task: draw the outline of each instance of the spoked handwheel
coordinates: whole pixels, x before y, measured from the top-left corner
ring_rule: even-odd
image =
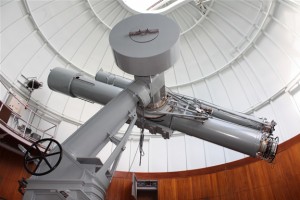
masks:
[[[28,150],[26,152],[24,158],[24,166],[27,172],[33,175],[37,176],[41,176],[49,173],[53,171],[59,164],[62,158],[62,147],[56,140],[49,138],[46,139],[42,139],[32,144]],[[53,152],[47,153],[50,147],[53,143],[57,145],[55,152]],[[45,150],[41,150],[38,146],[45,142],[49,142]],[[28,165],[32,162],[33,162],[37,165],[31,169],[32,168]],[[37,170],[40,166],[42,163],[47,166],[41,166],[41,168],[37,173]]]

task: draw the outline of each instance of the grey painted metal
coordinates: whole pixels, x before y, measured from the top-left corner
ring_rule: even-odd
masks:
[[[89,169],[93,167],[95,169],[96,166],[91,165],[90,167],[81,164],[71,155],[68,152],[64,151],[62,161],[55,170],[48,174],[39,177],[33,176],[27,180],[28,184],[26,190],[23,200],[33,200],[31,199],[40,200],[50,200],[63,199],[63,193],[67,193],[69,199],[89,199],[87,200],[96,199],[104,199],[105,195],[105,191],[108,186],[104,184],[109,180],[101,180],[95,176],[95,172]],[[47,167],[43,162],[40,167]],[[52,161],[50,158],[49,160],[50,164]]]
[[[121,21],[112,29],[109,37],[109,41],[113,51],[116,63],[122,70],[128,73],[139,76],[144,76],[155,75],[165,71],[172,66],[179,57],[180,50],[179,49],[179,40],[180,30],[177,24],[173,21],[165,16],[157,14],[138,14]]]
[[[220,107],[216,105],[211,104],[207,102],[199,101],[200,104],[202,108],[208,108],[212,109],[212,116],[228,121],[241,125],[255,129],[260,130],[264,129],[264,125],[268,125],[263,118],[259,118],[249,115],[247,115],[243,113],[237,112]]]
[[[121,154],[125,150],[125,145],[137,119],[135,111],[127,114],[127,116],[131,121],[129,126],[126,132],[120,140],[113,152],[103,165],[99,158],[89,157],[77,159],[72,155],[66,151],[63,152],[63,158],[61,163],[55,171],[41,177],[32,177],[28,180],[28,184],[25,195],[23,199],[25,200],[34,198],[38,200],[51,199],[51,200],[64,199],[62,194],[67,194],[69,199],[85,199],[89,200],[94,199],[105,199],[105,192],[109,184],[115,170]],[[40,171],[41,170],[48,166],[41,165]],[[85,140],[81,145],[87,146]],[[85,135],[91,135],[85,132],[80,132]],[[85,159],[84,163],[77,161]],[[93,143],[99,143],[96,139]],[[53,162],[50,158],[49,163]],[[99,120],[103,117],[99,116]],[[56,149],[52,151],[56,153]]]
[[[256,129],[250,128],[236,124],[235,124],[230,121],[226,121],[213,116],[207,120],[203,122],[196,120],[190,119],[192,118],[187,119],[183,117],[178,117],[178,114],[174,113],[170,113],[170,115],[165,116],[162,120],[158,120],[154,124],[152,121],[150,126],[153,126],[155,124],[164,126],[184,133],[192,136],[206,140],[211,142],[246,154],[255,157],[259,150],[262,142],[263,132]],[[224,118],[229,120],[232,118],[228,117],[229,118],[224,117]],[[115,115],[111,115],[111,117],[115,117]],[[224,111],[224,116],[226,113]],[[247,119],[245,123],[249,120]]]
[[[91,118],[71,135],[62,145],[63,149],[63,156],[60,165],[52,172],[43,176],[38,177],[32,176],[28,181],[27,189],[23,199],[28,200],[35,199],[39,200],[50,199],[63,199],[64,194],[71,199],[104,199],[106,189],[107,189],[121,154],[124,149],[127,140],[137,119],[136,108],[140,100],[140,105],[146,105],[150,103],[150,89],[144,81],[136,80],[110,101],[105,98],[107,104]],[[87,85],[91,91],[93,95],[98,93],[92,90],[103,89],[103,87],[91,87],[90,80],[89,78],[82,77],[75,73],[59,69],[54,69],[49,76],[48,83],[52,84],[50,87],[61,92],[62,91],[71,96],[75,96],[85,94],[83,91]],[[99,152],[105,145],[111,139],[117,146],[106,162],[102,164],[101,160],[95,157]],[[131,122],[128,128],[121,140],[115,137],[119,130],[126,122]],[[47,164],[42,162],[37,171],[47,168]],[[50,157],[48,162],[52,163],[55,158]],[[113,94],[106,90],[102,90],[106,97],[106,93]],[[58,152],[57,147],[49,153]],[[98,99],[88,95],[88,98]],[[58,81],[56,81],[55,77],[58,77]]]
[[[196,100],[201,106],[201,108],[206,109],[211,109],[212,111],[211,115],[220,119],[234,123],[251,128],[258,130],[262,130],[266,124],[264,119],[260,118],[258,118],[238,112],[232,111],[210,103],[202,101],[202,100],[195,99],[177,94],[174,95],[181,97],[179,98],[185,98],[192,101]],[[95,79],[100,82],[115,86],[123,89],[127,88],[130,83],[130,80],[124,78],[119,76],[113,75],[109,73],[101,71],[100,70],[97,74]]]
[[[132,80],[127,79],[116,75],[111,73],[105,72],[101,70],[96,73],[95,80],[100,82],[115,86],[124,89],[128,87],[132,81]]]
[[[112,166],[112,168],[113,172],[114,172],[116,168],[120,158],[120,152],[123,152],[125,149],[125,145],[137,120],[137,116],[135,112],[134,113],[130,113],[130,119],[131,121],[122,139],[118,145],[116,147],[112,153],[104,164],[102,168],[96,173],[96,176],[100,178],[100,180],[107,180],[107,170]],[[107,186],[109,183],[110,182],[107,182]],[[114,163],[113,167],[112,165],[113,163]],[[112,173],[111,176],[113,175]]]
[[[199,108],[203,110],[210,111],[211,116],[230,122],[254,129],[269,132],[267,133],[272,133],[276,124],[274,121],[269,122],[264,118],[258,118],[251,115],[247,115],[243,113],[238,112],[227,109],[198,99],[193,98],[178,94],[170,93],[168,94],[179,101],[181,101],[185,102],[190,105],[191,109],[195,109]]]
[[[81,156],[79,157],[95,156],[98,152],[98,146],[109,136],[114,136],[117,132],[124,124],[128,119],[128,114],[135,110],[138,99],[137,95],[132,95],[132,87],[130,91],[129,89],[123,91],[117,96],[111,100],[108,104],[97,113],[76,131],[63,143],[63,148],[70,153],[76,157]],[[137,90],[136,94],[139,94]]]
[[[122,89],[108,85],[84,76],[82,74],[69,69],[61,68],[57,67],[57,68],[52,69],[48,77],[48,85],[50,89],[67,95],[73,97],[81,98],[83,99],[87,99],[92,102],[96,102],[105,105],[122,91]]]
[[[260,131],[251,129],[246,127],[234,124],[215,118],[210,118],[203,123],[200,123],[197,121],[176,117],[174,117],[168,121],[167,119],[164,123],[166,125],[170,124],[170,128],[187,134],[222,146],[254,157],[256,157],[261,145],[262,134]]]

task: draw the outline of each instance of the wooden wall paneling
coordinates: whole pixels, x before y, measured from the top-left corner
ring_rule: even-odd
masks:
[[[193,194],[192,179],[193,178],[190,177],[186,178],[181,178],[175,179],[176,181],[176,185],[177,191],[176,189],[177,194],[177,198],[180,199],[193,199]]]
[[[23,177],[28,179],[29,175],[25,170],[23,166],[23,157],[19,155],[13,153],[1,147],[0,148],[0,197],[10,200],[17,200],[22,198],[22,196],[18,191],[18,185],[19,187],[18,181]]]
[[[211,197],[213,193],[211,181],[210,175],[208,174],[206,175],[192,176],[191,178],[192,182],[192,186],[193,196],[194,199],[207,198]]]
[[[131,190],[132,184],[131,179],[118,178],[114,178],[111,183],[107,191],[106,198],[106,199],[123,200],[131,200],[135,199],[131,196]]]
[[[288,194],[292,197],[296,197],[300,198],[300,148],[300,144],[293,146],[281,156],[279,158],[278,163],[278,165],[280,160],[280,166],[282,166],[283,172],[284,182],[281,186],[288,189]],[[297,185],[299,187],[294,187]]]
[[[158,199],[178,199],[177,196],[177,187],[176,180],[174,179],[162,179],[158,181]]]
[[[265,162],[248,158],[218,166],[202,169],[188,171],[167,173],[135,173],[138,179],[147,179],[158,180],[158,200],[164,200],[213,199],[223,199],[227,200],[236,199],[244,200],[247,199],[254,200],[259,199],[298,200],[300,197],[300,134],[285,143],[281,144],[274,164],[270,164]],[[21,194],[17,191],[18,187],[18,180],[24,177],[29,177],[23,166],[23,158],[0,147],[0,197],[15,200],[21,199]],[[131,181],[132,173],[128,172],[116,172],[107,192],[106,200],[132,200],[131,191]],[[143,196],[140,200],[147,200],[147,196]]]
[[[121,199],[125,199],[123,200],[127,199],[130,200],[134,198],[131,196],[132,186],[132,180],[130,179],[126,179],[123,184],[124,191],[123,195]]]
[[[179,172],[163,173],[135,173],[139,179],[158,179],[158,196],[160,200],[169,199],[175,200],[198,199],[223,199],[227,200],[238,199],[242,200],[247,199],[255,200],[258,199],[298,200],[300,197],[300,135],[299,135],[280,145],[275,162],[271,164],[257,159],[247,158],[227,164],[202,169]],[[115,175],[119,178],[131,177],[130,173],[115,172]]]

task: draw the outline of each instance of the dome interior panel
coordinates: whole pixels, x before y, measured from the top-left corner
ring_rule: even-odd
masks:
[[[70,2],[72,5],[72,2],[62,1],[53,1],[50,3],[46,1],[27,0],[26,2],[31,13],[36,19],[34,20],[40,25],[45,23],[48,21],[56,15],[63,12],[70,7]]]
[[[110,46],[109,47],[108,37],[108,33],[110,33],[106,30],[104,31],[101,26],[101,29],[99,26],[99,33],[98,38],[99,36],[98,42],[97,40],[96,45],[91,53],[91,54],[86,64],[86,71],[90,72],[93,76],[94,75],[98,72],[98,70],[102,68],[103,67],[99,64],[101,63],[104,56],[105,52],[109,50]]]
[[[177,85],[177,79],[176,81],[174,66],[171,67],[167,70],[164,72],[166,86],[168,87],[169,86]]]
[[[51,92],[50,96],[49,97],[48,101],[46,105],[50,109],[62,114],[63,111],[65,107],[67,102],[68,102],[68,98],[71,98],[63,94],[55,92]],[[60,103],[57,103],[58,102]]]
[[[1,51],[2,63],[7,56],[25,40],[32,35],[34,31],[29,18],[28,17],[24,17],[19,20],[15,23],[10,26],[3,32],[1,32],[1,37],[4,38],[8,38],[4,40],[1,40]],[[1,22],[2,20],[6,21],[2,17]],[[21,29],[23,31],[18,31]]]
[[[149,142],[145,140],[143,144],[143,148],[144,156],[141,157],[141,166],[139,166],[140,160],[139,143],[140,142],[135,140],[131,140],[127,142],[130,144],[130,171],[137,172],[143,172],[148,171],[149,162],[148,164],[149,156]],[[128,148],[129,148],[128,144],[127,147]]]
[[[74,119],[78,121],[81,117],[82,110],[84,106],[84,101],[80,99],[76,98],[69,97],[68,102],[67,102],[63,112],[63,115],[67,116],[71,116]]]
[[[194,56],[197,62],[199,69],[199,70],[201,73],[198,79],[209,74],[213,73],[214,71],[213,65],[208,56],[207,51],[205,51],[205,46],[203,46],[202,42],[205,37],[204,34],[200,28],[199,29],[198,33],[194,33],[196,32],[192,31],[193,34],[186,37],[187,41],[190,46]]]
[[[174,65],[174,71],[176,78],[177,83],[184,83],[191,80],[190,79],[190,78],[185,65],[182,57],[182,53],[181,52],[180,58],[178,60]]]
[[[218,165],[222,163],[225,163],[224,151],[224,147],[222,147],[218,145],[205,141],[204,142],[205,155],[206,161],[206,166],[208,167]]]
[[[116,9],[118,4],[117,1],[107,1],[107,2],[105,6],[106,7],[102,7],[101,5],[101,8],[99,7],[101,9],[97,10],[95,9],[96,12],[100,19],[106,22],[105,18],[106,20],[107,16],[111,15],[109,14],[112,13],[114,9]]]
[[[184,136],[186,141],[185,145],[186,151],[186,156],[187,170],[197,169],[206,167],[206,163],[205,152],[203,151],[204,147],[204,143],[203,140],[193,137],[186,135]]]
[[[43,82],[47,80],[47,76],[49,71],[50,71],[50,67],[49,65],[53,59],[54,57],[53,53],[50,48],[46,45],[44,44],[31,58],[27,65],[25,66],[21,72],[25,77],[36,77],[38,80]],[[40,80],[42,76],[43,76],[43,80]]]
[[[178,92],[183,95],[190,96],[195,96],[193,95],[194,93],[194,89],[193,85],[189,85],[187,86],[183,86],[179,88],[178,87]]]
[[[81,69],[85,69],[87,66],[86,67],[87,62],[92,54],[93,54],[93,50],[95,47],[95,42],[99,37],[99,31],[97,28],[96,24],[92,24],[88,27],[86,27],[85,31],[89,34],[85,36],[85,40],[83,40],[73,56],[71,61],[74,63],[76,63],[76,66],[80,66]]]
[[[51,1],[42,1],[30,0],[26,0],[28,5],[32,11],[39,10],[37,9],[42,9],[42,8],[47,6],[51,7],[51,4],[56,3],[57,3],[57,2],[53,0]]]
[[[38,8],[34,8],[38,5],[40,1],[27,1],[28,6],[30,11],[36,22],[40,27],[47,26],[45,27],[50,26],[58,22],[58,26],[61,26],[67,21],[71,18],[76,14],[72,12],[74,11],[80,13],[84,10],[81,0],[78,1],[76,0],[73,1],[53,1],[50,3]]]
[[[215,77],[211,77],[207,80],[209,89],[211,91],[212,101],[214,104],[227,108],[232,109],[232,107],[227,91],[224,87],[223,81],[217,76],[213,76]]]
[[[210,70],[217,71],[215,70],[219,68],[219,66],[222,66],[226,64],[226,60],[225,60],[223,55],[222,55],[219,47],[216,43],[212,37],[209,29],[204,28],[202,29],[204,33],[205,34],[201,35],[201,40],[202,41],[198,40],[202,47],[204,51],[204,55],[206,55],[206,57],[205,58],[210,61],[212,69]]]
[[[97,25],[95,18],[91,18],[89,13],[86,13],[80,17],[77,17],[73,19],[70,23],[66,24],[60,31],[50,38],[49,39],[49,40],[55,47],[58,52],[59,52],[64,48],[74,42],[73,37],[74,37],[78,34],[84,34],[81,36],[85,36],[85,30],[87,30]]]
[[[167,140],[168,156],[168,170],[171,171],[179,171],[183,169],[186,169],[187,166],[186,159],[185,137],[171,137],[171,138]]]
[[[253,115],[261,118],[265,118],[269,120],[274,120],[277,124],[273,133],[275,135],[279,137],[280,138],[280,142],[286,141],[287,140],[287,136],[284,134],[286,134],[284,128],[279,122],[278,124],[278,117],[274,111],[274,109],[273,104],[270,106],[264,106],[254,112]]]
[[[274,18],[278,20],[278,22],[279,22],[288,28],[289,30],[294,31],[299,33],[300,31],[300,24],[299,26],[300,15],[299,17],[300,8],[299,6],[289,5],[289,3],[285,1],[280,1],[280,3],[277,3],[277,5],[273,13],[272,12]]]
[[[109,156],[113,151],[115,145],[111,142],[109,141],[98,154],[96,157],[101,158],[99,159],[103,162],[102,163],[106,162],[106,161],[109,157]]]
[[[40,89],[32,93],[31,98],[32,98],[40,103],[45,104],[47,104],[48,100],[49,99],[52,92],[50,91],[52,90],[44,90]],[[40,79],[37,81],[43,82],[45,84],[47,83],[47,79]]]
[[[258,98],[259,102],[260,102],[266,99],[267,97],[267,95],[258,75],[259,74],[255,71],[258,70],[248,62],[250,62],[248,58],[245,56],[244,55],[242,60],[241,58],[238,62],[242,70],[244,75],[248,78],[249,82],[251,85],[256,95],[255,95],[257,100]]]
[[[244,18],[246,18],[250,21],[254,21],[253,22],[257,19],[259,11],[260,12],[262,12],[263,7],[262,6],[262,2],[254,1],[257,2],[257,5],[254,5],[250,2],[255,2],[253,1],[238,0],[232,1],[224,0],[218,1],[213,2],[219,4],[220,4],[223,6],[225,6],[231,10],[234,10],[239,15]]]
[[[262,41],[261,39],[260,45],[259,47],[261,52],[264,52],[265,57],[268,58],[268,61],[274,70],[278,75],[284,84],[286,84],[290,82],[295,76],[295,75],[299,73],[300,67],[296,65],[296,64],[289,53],[284,49],[280,47],[282,45],[280,44],[279,44],[273,39],[268,35],[269,36],[266,35]],[[300,57],[300,53],[295,53],[298,54],[299,59]]]
[[[36,22],[36,23],[39,28],[43,33],[48,40],[50,40],[53,36],[57,34],[61,34],[61,31],[65,31],[65,27],[66,27],[75,20],[86,14],[88,10],[79,4],[76,4],[76,5],[65,10],[64,9],[62,13],[50,16],[49,17],[46,21],[42,23]],[[36,17],[33,19],[36,20]]]
[[[117,171],[129,171],[130,165],[130,140],[128,140],[126,144],[126,148],[125,149],[122,153],[122,155],[119,161],[119,163],[117,167]]]
[[[230,150],[232,149],[224,148],[225,156],[226,163],[232,162],[238,160],[243,159],[245,156],[245,154],[240,153],[236,151]]]
[[[13,25],[20,20],[21,20],[22,17],[29,17],[25,15],[25,13],[23,7],[21,6],[19,1],[13,1],[1,6],[1,33],[6,29]]]
[[[12,50],[5,59],[2,60],[1,66],[1,70],[12,80],[16,80],[22,71],[25,66],[30,62],[32,58],[35,54],[42,46],[41,41],[39,37],[36,37],[37,33],[35,32],[31,34],[30,35],[30,36],[23,40],[17,45],[19,47],[12,49]],[[26,49],[26,51],[25,52],[21,49]]]
[[[246,17],[245,17],[237,11],[233,9],[225,4],[221,3],[218,1],[217,0],[214,4],[214,8],[218,13],[220,15],[225,17],[227,22],[235,26],[237,31],[246,35],[250,30],[255,23],[254,23]]]
[[[8,4],[12,3],[12,0],[3,0],[1,1],[0,2],[0,6],[4,6]]]
[[[134,78],[134,76],[130,74],[126,73],[124,73],[123,77],[129,79],[133,80]]]
[[[121,20],[124,13],[126,13],[124,9],[120,6],[117,6],[117,7],[110,11],[110,13],[109,13],[102,19],[106,21],[104,22],[111,26],[112,28],[112,24],[117,21],[120,21]]]
[[[218,31],[222,33],[225,37],[230,38],[235,46],[242,40],[245,35],[240,33],[239,31],[232,27],[232,23],[227,20],[224,20],[224,16],[216,15],[216,12],[212,13],[210,13],[210,14],[207,21],[208,22]]]
[[[91,103],[86,101],[84,103],[84,109],[83,107],[84,113],[83,111],[80,117],[80,121],[84,122],[91,118],[94,114],[96,114],[103,106],[100,105],[95,103]]]
[[[239,81],[240,87],[243,88],[243,93],[244,93],[247,100],[250,105],[248,106],[250,107],[259,103],[260,99],[257,93],[256,89],[252,83],[256,81],[252,81],[248,76],[239,62],[233,63],[232,68],[232,69],[235,74],[235,75]]]
[[[249,101],[247,98],[246,92],[244,88],[243,89],[241,83],[237,77],[234,73],[232,69],[231,68],[221,72],[222,77],[224,85],[228,94],[232,107],[233,110],[240,111],[240,112],[245,110],[250,107]]]
[[[296,109],[297,108],[296,110],[299,114],[300,112],[300,85],[299,83],[295,85],[297,86],[290,92],[295,104]]]
[[[205,80],[203,81],[197,82],[194,86],[195,98],[209,102],[212,102],[211,92],[208,87],[207,81]]]
[[[168,159],[167,144],[166,145],[167,141],[165,139],[159,138],[151,138],[150,141],[149,146],[150,144],[149,150],[150,148],[149,159],[149,171],[156,172],[169,171],[168,168],[168,162],[167,164]],[[159,158],[159,162],[157,162],[157,158]]]
[[[224,32],[216,31],[215,32],[215,28],[210,23],[207,23],[203,24],[203,29],[207,30],[206,33],[210,35],[210,39],[213,39],[215,46],[216,44],[220,53],[227,62],[231,57],[232,59],[232,52],[235,51],[235,47],[232,41],[227,36],[222,33]],[[198,37],[201,38],[203,37]],[[221,64],[220,67],[222,66]],[[204,40],[203,38],[202,40]]]
[[[194,20],[194,24],[196,19],[197,20],[201,19],[201,18],[203,14],[201,12],[196,6],[192,5],[192,3],[189,3],[185,4],[182,8],[182,9],[186,14],[190,16],[191,20]]]
[[[276,19],[275,22],[276,23],[273,23],[266,28],[266,32],[272,34],[272,39],[278,43],[282,49],[285,49],[289,55],[295,55],[299,56],[299,50],[295,43],[298,39],[300,35],[300,29],[299,32],[294,32],[294,31],[289,29],[281,24],[277,23]]]
[[[178,21],[180,20],[179,24],[180,23],[184,24],[183,25],[181,31],[182,29],[182,33],[183,32],[190,29],[195,23],[195,19],[194,17],[189,14],[191,13],[186,12],[184,8],[185,7],[179,8],[179,12],[178,10],[176,10],[172,13],[176,13],[177,22]]]
[[[184,36],[180,39],[185,41],[180,44],[182,44],[181,47],[182,51],[181,52],[183,61],[184,61],[188,75],[190,80],[194,80],[197,79],[202,76],[202,74],[199,68],[199,66],[196,59],[195,60],[195,56],[201,56],[199,55],[195,55],[193,51],[192,53],[192,49],[189,44],[187,37]]]
[[[0,91],[0,97],[1,101],[7,98],[7,95],[6,90],[7,92],[6,86],[5,88],[3,84],[0,84],[0,89],[1,93]]]
[[[68,137],[72,135],[72,133],[76,131],[78,127],[76,125],[68,123],[64,121],[62,121],[59,125],[58,129],[58,133],[61,133],[56,136],[56,140],[61,143],[67,139]]]
[[[71,60],[73,59],[76,54],[76,56],[78,55],[77,53],[78,51],[82,46],[85,42],[88,37],[96,27],[95,23],[87,23],[93,21],[88,19],[90,18],[86,18],[86,19],[79,24],[83,25],[79,27],[81,28],[73,32],[70,38],[66,40],[66,42],[59,50],[61,55],[62,55],[67,59]]]
[[[120,9],[119,13],[115,16],[117,17],[114,17],[110,24],[111,27],[114,27],[117,23],[126,18],[130,16],[132,16],[130,15],[132,14],[127,11],[123,9]]]
[[[283,134],[285,135],[285,139],[287,140],[293,137],[295,135],[291,134],[298,131],[300,127],[300,113],[296,111],[298,110],[297,109],[296,105],[292,102],[291,96],[287,93],[285,93],[273,102],[273,108],[276,115],[277,121],[278,119],[277,123],[281,125],[282,130],[284,131]],[[288,118],[289,123],[284,123]]]
[[[100,69],[101,67],[104,71],[111,72],[112,68],[114,64],[114,59],[113,54],[110,48],[107,48],[105,54],[103,56],[99,66],[100,66]]]
[[[247,59],[248,64],[255,70],[255,75],[256,75],[260,85],[266,96],[269,97],[277,92],[283,87],[283,83],[280,80],[278,76],[274,71],[270,65],[266,62],[264,55],[257,51],[258,48],[254,49],[250,54],[244,55]],[[255,60],[252,59],[255,57]]]

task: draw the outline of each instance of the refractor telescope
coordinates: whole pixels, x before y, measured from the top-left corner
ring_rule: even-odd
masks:
[[[167,17],[156,14],[140,14],[128,18],[117,24],[110,33],[109,39],[117,66],[124,71],[135,76],[133,81],[101,71],[96,74],[95,80],[74,71],[62,68],[55,68],[51,70],[48,79],[48,85],[50,89],[70,96],[83,99],[105,105],[105,106],[70,136],[62,145],[58,145],[41,161],[33,172],[33,176],[27,180],[28,183],[24,197],[25,200],[34,199],[52,200],[61,199],[103,199],[128,138],[134,125],[142,129],[148,129],[151,134],[159,134],[166,139],[171,138],[174,131],[178,131],[225,147],[248,155],[272,162],[276,154],[278,143],[278,138],[273,136],[275,122],[225,109],[201,100],[174,93],[165,88],[164,72],[174,64],[179,56],[179,39],[180,31],[178,25]],[[96,156],[110,140],[117,146],[107,160],[103,162]],[[117,137],[117,133],[125,123],[130,124],[122,138]],[[35,160],[25,155],[25,160]]]

